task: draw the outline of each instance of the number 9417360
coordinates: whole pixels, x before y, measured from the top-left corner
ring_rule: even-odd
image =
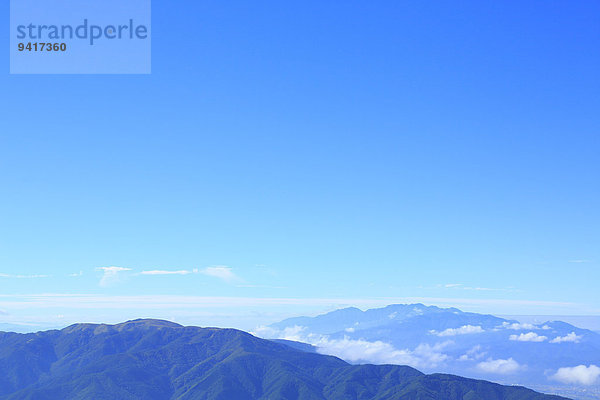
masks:
[[[66,43],[54,43],[30,42],[28,43],[18,43],[18,51],[40,52],[44,51],[51,52],[63,52],[67,50],[67,46]]]

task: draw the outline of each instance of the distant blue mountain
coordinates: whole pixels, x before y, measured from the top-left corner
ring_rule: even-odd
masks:
[[[54,325],[48,326],[50,325],[24,325],[4,323],[0,323],[0,331],[10,332],[23,333],[37,332],[37,331],[54,329],[59,328]]]
[[[278,343],[257,338],[247,333],[232,329],[186,327],[166,321],[152,320],[137,320],[115,325],[77,324],[61,330],[24,334],[0,332],[0,400],[308,400],[559,400],[565,398],[537,393],[523,387],[503,386],[488,382],[441,374],[427,375],[407,366],[385,365],[351,365],[337,358],[296,349],[297,343]]]
[[[316,346],[319,352],[338,356],[350,362],[394,363],[411,365],[427,372],[444,372],[514,384],[533,385],[537,387],[551,387],[558,390],[580,388],[583,399],[600,397],[588,397],[589,393],[600,393],[600,373],[596,374],[596,367],[600,367],[600,334],[559,321],[550,321],[540,324],[523,324],[516,321],[483,314],[463,312],[455,308],[442,308],[420,304],[396,305],[363,311],[356,308],[347,308],[314,317],[301,317],[287,319],[256,332],[266,337],[275,337],[307,342]]]

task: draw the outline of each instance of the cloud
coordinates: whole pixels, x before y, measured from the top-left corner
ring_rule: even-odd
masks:
[[[100,286],[105,287],[109,286],[120,281],[120,273],[125,271],[129,271],[132,269],[121,267],[112,266],[108,267],[100,267],[96,269],[103,271],[103,275],[99,283]]]
[[[482,350],[482,346],[481,345],[477,345],[475,346],[469,350],[463,355],[458,358],[459,361],[472,361],[480,359],[484,357],[486,353],[481,351]]]
[[[419,368],[433,368],[445,362],[449,357],[440,351],[449,343],[447,342],[437,344],[432,346],[428,344],[421,344],[412,350],[406,349],[397,349],[392,345],[388,343],[380,341],[371,342],[364,340],[355,340],[345,337],[342,339],[332,340],[325,337],[312,344],[316,346],[319,353],[336,356],[350,362],[366,362],[378,364],[396,364],[407,365]]]
[[[70,277],[79,277],[83,275],[83,271],[79,271],[78,273],[73,273],[67,275]]]
[[[466,325],[459,328],[449,328],[441,332],[438,332],[434,330],[430,331],[430,333],[436,335],[440,337],[452,336],[468,334],[482,333],[486,331],[484,331],[481,326]]]
[[[466,286],[466,285],[459,283],[446,283],[448,284],[439,285],[441,284],[435,285],[439,288],[454,289],[458,289],[470,291],[514,291],[514,288],[498,288],[478,287]]]
[[[559,368],[557,372],[552,377],[553,379],[564,383],[571,384],[592,385],[599,381],[600,373],[600,367],[593,365],[588,366],[582,365],[574,367],[567,367]]]
[[[579,342],[582,338],[582,336],[578,335],[577,336],[575,332],[571,332],[565,336],[561,337],[560,336],[555,338],[550,341],[550,343],[561,343],[568,342],[579,343]]]
[[[519,335],[510,335],[509,339],[512,341],[529,342],[543,342],[548,339],[546,336],[541,336],[534,332],[530,332],[526,333],[522,333]]]
[[[418,368],[434,368],[448,360],[449,356],[442,352],[443,348],[454,342],[447,341],[433,345],[421,344],[413,349],[397,349],[391,344],[381,341],[368,341],[363,339],[355,340],[346,336],[342,339],[331,339],[326,335],[309,333],[306,327],[296,325],[280,330],[263,326],[255,329],[252,333],[263,338],[274,338],[298,341],[311,344],[317,348],[317,352],[338,357],[350,362],[365,362],[379,364],[396,364],[407,365]]]
[[[523,367],[512,358],[506,360],[502,359],[488,359],[487,361],[481,362],[476,365],[478,369],[484,372],[504,375],[513,373],[517,371]]]
[[[230,283],[241,279],[238,276],[234,274],[231,267],[225,266],[211,266],[213,267],[208,267],[200,271],[199,272],[205,275],[215,277],[223,280]]]
[[[36,274],[28,275],[20,275],[10,274],[0,273],[0,278],[5,278],[24,279],[28,279],[45,278],[52,277],[49,275]]]
[[[186,275],[191,274],[195,272],[197,272],[197,270],[190,271],[188,270],[149,270],[147,271],[143,271],[139,274],[144,275]]]
[[[582,259],[578,259],[576,260],[570,260],[569,263],[587,263],[591,262],[590,260]]]
[[[539,329],[538,327],[532,324],[528,323],[515,323],[503,322],[502,327],[507,329],[518,330],[526,330]]]

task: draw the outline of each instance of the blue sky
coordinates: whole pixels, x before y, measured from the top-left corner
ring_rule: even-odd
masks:
[[[0,322],[68,323],[81,320],[110,321],[139,316],[172,318],[188,322],[246,327],[290,314],[322,311],[345,305],[371,306],[409,300],[502,314],[600,314],[600,178],[600,70],[598,2],[365,2],[199,2],[173,3],[153,1],[152,75],[8,75],[8,50],[0,80],[0,286]],[[3,5],[1,18],[8,20],[8,4]],[[9,31],[0,32],[6,46]],[[149,271],[181,271],[169,275]]]

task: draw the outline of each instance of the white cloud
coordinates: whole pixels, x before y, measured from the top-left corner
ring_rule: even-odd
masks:
[[[510,374],[515,372],[522,368],[522,366],[512,358],[506,360],[502,359],[493,360],[495,359],[488,359],[487,361],[481,362],[477,364],[477,368],[483,372],[499,374]]]
[[[363,339],[355,340],[346,336],[342,339],[331,339],[326,335],[309,333],[306,327],[300,326],[293,326],[280,330],[262,326],[256,329],[251,333],[264,338],[274,338],[290,340],[308,343],[316,347],[319,353],[336,356],[350,362],[366,362],[378,364],[398,364],[407,365],[418,368],[434,368],[450,358],[441,351],[452,342],[448,341],[434,345],[422,344],[413,349],[397,349],[391,344],[380,341],[371,342]]]
[[[345,331],[349,333],[351,333],[355,332],[355,328],[353,327],[348,327],[350,328],[346,328]]]
[[[593,365],[588,366],[582,365],[574,367],[569,367],[559,368],[557,372],[551,377],[554,379],[563,383],[573,384],[590,385],[594,384],[599,381],[600,375],[600,367]]]
[[[203,274],[221,279],[227,282],[232,282],[240,280],[238,276],[234,274],[231,267],[225,266],[211,266],[213,267],[208,267],[198,272]]]
[[[296,325],[291,327],[287,327],[282,331],[276,334],[278,338],[289,340],[298,341],[307,341],[311,334],[308,335],[304,332],[308,329],[303,326]]]
[[[591,260],[582,259],[578,259],[576,260],[570,260],[569,263],[589,263],[590,261]]]
[[[433,346],[426,344],[421,344],[412,350],[406,349],[397,349],[391,344],[380,341],[371,342],[364,340],[355,340],[345,337],[343,339],[331,340],[326,337],[322,337],[315,342],[311,343],[317,347],[317,351],[322,354],[334,355],[350,362],[368,362],[378,364],[396,364],[407,365],[418,368],[433,368],[445,362],[449,357],[440,351],[450,343],[448,342],[440,343]]]
[[[534,332],[530,332],[526,333],[522,333],[519,335],[510,335],[509,339],[512,341],[529,342],[543,342],[548,339],[546,336],[541,336]]]
[[[248,332],[255,336],[266,339],[276,339],[280,338],[279,335],[280,331],[276,329],[270,327],[268,326],[262,325],[255,328],[252,331]]]
[[[538,329],[538,327],[532,324],[528,323],[515,323],[503,322],[502,327],[507,329],[518,330],[527,330]]]
[[[83,271],[79,271],[78,273],[73,273],[67,275],[70,277],[78,277],[83,276]]]
[[[577,336],[575,332],[571,332],[565,336],[561,337],[560,336],[555,338],[550,341],[550,343],[562,343],[567,342],[580,343],[578,342],[582,339],[582,335],[578,335]]]
[[[468,334],[482,333],[486,331],[484,331],[481,326],[466,325],[459,328],[449,328],[441,332],[438,332],[434,330],[430,331],[430,333],[436,335],[440,337],[452,336]]]
[[[132,269],[121,267],[112,266],[108,267],[100,267],[96,269],[103,271],[103,275],[99,283],[100,286],[104,287],[109,286],[120,281],[120,272],[130,271]]]
[[[144,275],[185,275],[193,273],[193,271],[183,270],[150,270],[146,271],[143,271],[139,274]]]

